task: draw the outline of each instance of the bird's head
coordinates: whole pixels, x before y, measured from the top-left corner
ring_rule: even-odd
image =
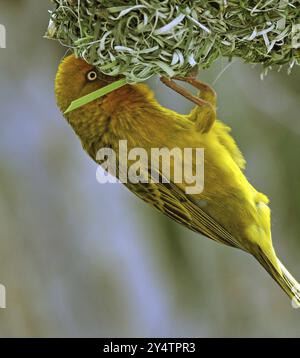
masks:
[[[136,123],[138,117],[142,127],[144,125],[141,114],[143,111],[149,114],[156,105],[154,100],[152,91],[144,84],[127,84],[107,94],[72,111],[65,113],[68,108],[73,101],[102,88],[120,79],[120,77],[113,77],[102,74],[93,66],[81,59],[72,55],[65,58],[59,66],[56,77],[55,84],[55,93],[58,106],[74,130],[86,147],[92,142],[103,136],[104,132],[112,131],[114,135],[124,137],[123,131],[128,131],[129,121],[134,118]]]
[[[105,75],[101,73],[93,66],[81,59],[74,56],[76,55],[70,55],[63,60],[59,66],[56,77],[55,84],[55,92],[58,105],[61,111],[64,113],[71,103],[71,102],[97,90],[117,80],[118,78]],[[86,105],[91,109],[96,106],[99,106],[103,98],[99,99]]]

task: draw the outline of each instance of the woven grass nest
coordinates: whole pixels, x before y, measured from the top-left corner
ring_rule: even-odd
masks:
[[[217,59],[222,56],[230,59],[237,57],[248,63],[262,65],[266,68],[285,65],[289,68],[300,64],[300,10],[300,0],[266,0],[262,1],[240,0],[226,1],[180,0],[131,0],[127,1],[117,0],[51,0],[55,7],[50,12],[50,22],[46,37],[60,41],[63,45],[73,50],[75,54],[95,66],[102,72],[111,76],[124,75],[128,82],[141,82],[155,75],[170,77],[177,76],[186,76],[193,67],[197,65],[202,68],[207,68]]]

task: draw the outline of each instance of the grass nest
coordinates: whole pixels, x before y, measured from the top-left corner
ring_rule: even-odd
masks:
[[[195,0],[77,0],[51,0],[55,7],[50,12],[50,22],[46,37],[59,40],[61,44],[73,50],[75,54],[98,68],[101,72],[111,76],[124,75],[128,82],[141,82],[155,75],[171,77],[176,76],[186,76],[193,67],[207,68],[217,59],[222,56],[230,59],[237,57],[248,63],[262,65],[266,68],[287,65],[290,69],[296,64],[300,65],[300,0],[266,0],[262,1],[242,0],[217,0],[213,1]]]

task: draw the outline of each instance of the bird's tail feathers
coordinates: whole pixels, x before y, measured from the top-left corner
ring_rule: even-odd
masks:
[[[257,259],[260,263],[277,283],[292,300],[292,304],[294,308],[300,308],[300,286],[296,279],[295,279],[280,261],[275,255],[272,260],[266,255],[262,251],[258,251],[260,252],[256,255],[255,255]]]

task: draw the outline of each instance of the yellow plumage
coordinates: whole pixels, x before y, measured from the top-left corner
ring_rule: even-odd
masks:
[[[270,210],[268,206],[268,198],[263,194],[258,192],[248,181],[243,172],[245,161],[234,140],[230,135],[230,128],[213,118],[215,102],[212,92],[205,90],[198,96],[210,105],[205,107],[196,106],[189,115],[182,115],[161,106],[155,99],[149,88],[143,84],[127,85],[106,96],[88,104],[66,115],[66,118],[80,139],[84,148],[95,162],[97,151],[103,147],[112,147],[117,153],[119,140],[128,140],[128,150],[137,147],[144,148],[150,154],[151,148],[205,148],[205,182],[204,191],[200,194],[189,195],[185,193],[186,182],[179,184],[172,181],[168,184],[157,183],[141,184],[125,184],[129,189],[140,198],[183,225],[214,240],[243,250],[253,255],[271,275],[289,296],[299,303],[299,285],[292,277],[277,258],[272,244],[270,222]],[[87,81],[87,74],[95,69],[81,60],[69,55],[60,65],[56,79],[55,90],[59,107],[64,112],[72,101],[105,85],[105,78],[100,76],[94,81]],[[193,167],[195,163],[189,163]]]

